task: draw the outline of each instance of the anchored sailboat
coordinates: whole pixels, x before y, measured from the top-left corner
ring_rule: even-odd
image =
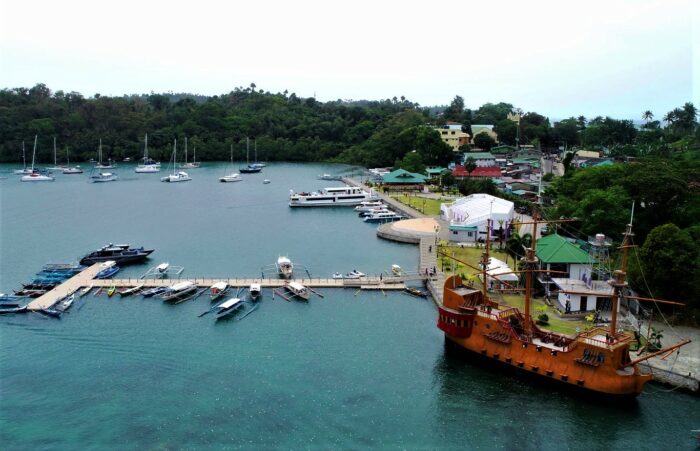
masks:
[[[220,183],[221,182],[237,182],[242,180],[239,173],[233,172],[231,172],[219,178]],[[230,154],[230,162],[228,166],[227,167],[227,172],[229,165],[232,169],[233,165],[233,148],[232,150],[233,145],[231,145]]]
[[[144,141],[144,155],[140,163],[135,169],[135,173],[156,173],[160,172],[160,162],[155,161],[148,156],[148,137],[146,133]]]
[[[196,148],[195,146],[193,160],[192,162],[188,162],[188,140],[186,136],[185,138],[185,162],[179,166],[181,167],[179,168],[191,169],[200,167],[200,163],[196,162]]]
[[[115,166],[110,158],[106,164],[105,165],[102,161],[102,142],[101,137],[99,141],[98,154],[98,162],[95,164],[94,169],[113,169],[116,167]]]
[[[54,164],[54,166],[46,169],[51,170],[62,170],[64,166],[59,166],[57,163],[57,155],[56,142],[56,138],[54,135],[53,142]]]
[[[34,145],[32,159],[31,172],[28,174],[21,177],[21,182],[29,182],[50,181],[54,181],[54,177],[47,174],[42,173],[35,169],[35,161],[37,142],[38,137],[39,136],[35,135]]]
[[[172,182],[170,183],[179,182],[190,181],[191,179],[187,172],[181,171],[176,171],[177,164],[176,161],[177,144],[177,140],[175,138],[172,157],[170,166],[172,170],[169,175],[161,178],[161,182]]]
[[[240,167],[239,170],[240,173],[258,173],[262,171],[262,166],[255,164],[250,164],[249,159],[249,138],[246,138],[246,167]]]

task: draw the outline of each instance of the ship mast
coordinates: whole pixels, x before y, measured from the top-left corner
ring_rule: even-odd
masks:
[[[489,253],[490,249],[491,218],[487,219],[485,251],[482,254],[481,264],[482,270],[482,290],[484,302],[488,299],[487,270],[490,263]]]
[[[524,260],[525,264],[525,283],[524,313],[525,317],[524,331],[526,336],[531,336],[531,316],[530,312],[531,308],[532,279],[532,275],[538,261],[536,254],[538,212],[534,208],[533,217],[533,224],[532,243],[531,247],[526,249],[526,255]]]
[[[613,272],[613,278],[607,282],[613,287],[611,318],[609,336],[615,337],[617,330],[617,325],[618,303],[622,295],[622,291],[627,286],[626,277],[627,271],[628,249],[633,246],[631,244],[631,237],[634,235],[632,231],[632,224],[634,209],[634,204],[633,204],[630,222],[626,227],[621,248],[623,252],[622,255],[621,268]]]

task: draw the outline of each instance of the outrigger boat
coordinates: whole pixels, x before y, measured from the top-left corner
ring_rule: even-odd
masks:
[[[151,297],[165,293],[170,290],[170,287],[165,286],[161,286],[159,287],[155,287],[144,291],[140,293],[144,298],[148,298]]]
[[[546,381],[573,388],[589,395],[594,394],[608,399],[637,397],[654,375],[638,364],[652,357],[666,355],[691,341],[686,339],[658,351],[633,359],[630,352],[631,337],[617,328],[618,306],[622,298],[644,300],[648,299],[627,295],[627,259],[633,233],[630,220],[623,235],[621,268],[615,271],[608,282],[612,288],[610,328],[597,327],[579,333],[573,337],[541,329],[532,319],[530,311],[533,273],[537,272],[536,241],[526,251],[524,311],[499,304],[490,298],[487,291],[488,283],[482,283],[481,290],[466,284],[458,274],[445,280],[443,301],[439,308],[437,327],[444,332],[447,344],[454,348],[466,351],[470,354]],[[481,268],[472,267],[482,272],[482,280],[499,279],[488,273],[491,221],[488,219],[485,250],[482,255]],[[532,236],[537,236],[538,219],[535,211]]]
[[[215,307],[216,317],[217,320],[225,317],[231,314],[240,308],[244,305],[244,301],[239,298],[232,298],[223,302]]]
[[[300,298],[308,302],[310,296],[310,292],[308,288],[302,284],[298,282],[294,281],[289,281],[284,285],[287,290],[295,297]]]
[[[193,282],[187,281],[183,281],[175,284],[170,287],[169,290],[161,294],[161,298],[164,302],[179,303],[184,301],[188,299],[195,294],[197,290],[197,286]]]
[[[79,297],[83,297],[86,295],[93,289],[94,285],[92,283],[91,285],[80,290],[79,295]]]
[[[71,295],[67,297],[61,302],[60,307],[61,305],[61,310],[66,311],[72,306],[75,299],[75,295],[71,293]]]
[[[279,256],[276,263],[277,271],[280,277],[287,279],[291,279],[293,272],[293,264],[289,258],[285,256]]]
[[[249,292],[251,299],[255,300],[255,299],[259,298],[262,293],[261,286],[260,284],[256,283],[252,283],[249,288]]]
[[[229,286],[226,282],[220,281],[212,285],[209,289],[209,296],[211,301],[214,301],[224,295],[228,290]]]
[[[134,287],[124,289],[119,291],[120,296],[123,297],[138,293],[139,292],[143,289],[143,285],[139,285]]]

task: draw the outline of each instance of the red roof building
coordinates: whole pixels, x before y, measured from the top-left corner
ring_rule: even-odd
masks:
[[[496,166],[486,167],[477,167],[469,174],[463,166],[459,165],[453,169],[452,173],[455,178],[465,178],[469,177],[478,178],[497,178],[501,177],[502,173],[500,168]]]

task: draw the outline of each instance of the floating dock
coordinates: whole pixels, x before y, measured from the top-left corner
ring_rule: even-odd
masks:
[[[100,263],[91,266],[63,282],[41,296],[33,300],[26,306],[29,311],[39,311],[49,309],[63,298],[72,294],[85,287],[92,286],[96,288],[105,287],[127,288],[141,285],[145,288],[173,285],[178,282],[189,281],[202,288],[207,288],[218,282],[224,282],[233,287],[245,288],[255,283],[268,288],[282,288],[291,280],[274,278],[201,278],[163,278],[143,279],[139,278],[117,279],[94,279],[98,272],[103,269]],[[312,278],[291,279],[309,288],[351,288],[369,290],[402,290],[406,288],[405,280],[415,280],[417,275],[397,276],[373,276],[354,279]]]

